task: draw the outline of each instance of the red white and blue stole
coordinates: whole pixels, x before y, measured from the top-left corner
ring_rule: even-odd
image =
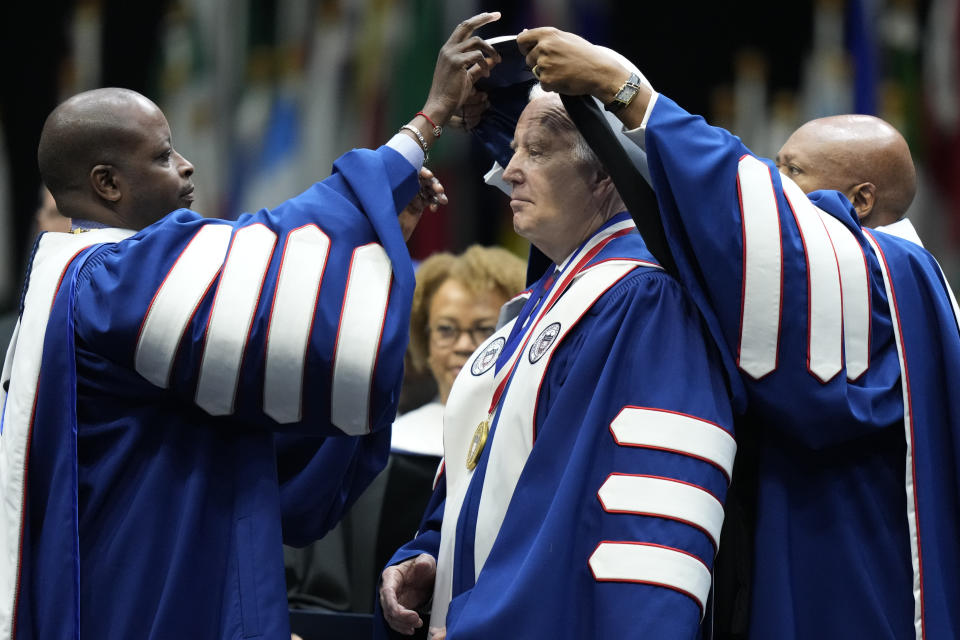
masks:
[[[636,232],[632,220],[611,224],[593,236],[559,267],[556,277],[543,279],[520,315],[481,344],[455,380],[444,414],[444,476],[446,495],[431,620],[444,621],[452,594],[457,522],[474,472],[466,463],[478,424],[486,419],[491,420],[493,430],[487,445],[489,458],[478,509],[474,548],[475,576],[480,574],[501,526],[521,473],[533,447],[538,393],[553,354],[580,319],[606,291],[639,266],[660,268],[655,264],[634,259],[615,259],[589,264],[608,242],[624,234]]]
[[[896,223],[864,234],[880,265],[890,313],[900,368],[904,413],[904,433],[906,446],[905,479],[908,529],[913,577],[914,627],[917,640],[935,636],[941,627],[934,621],[928,630],[928,618],[939,621],[943,612],[935,605],[933,613],[926,610],[926,596],[929,589],[934,588],[933,602],[938,600],[936,583],[939,563],[939,546],[935,543],[924,547],[921,523],[936,517],[940,510],[933,502],[931,489],[941,477],[931,479],[925,476],[932,470],[918,466],[917,459],[929,459],[929,448],[943,446],[937,442],[936,424],[938,416],[930,411],[923,397],[930,385],[925,378],[935,371],[926,360],[927,353],[935,344],[919,350],[907,348],[908,342],[918,334],[939,336],[929,325],[924,326],[911,317],[910,309],[922,306],[909,297],[917,287],[905,286],[901,289],[896,286],[897,276],[907,268],[891,271],[880,234],[892,235],[923,247],[910,221],[902,220]],[[940,267],[936,265],[950,304],[954,322],[960,334],[960,310],[955,297]],[[925,572],[928,562],[933,566],[934,585],[929,584]],[[930,530],[936,532],[938,527],[932,525]],[[937,535],[928,533],[934,541]]]
[[[67,267],[80,252],[94,244],[119,241],[134,234],[133,230],[101,229],[79,234],[47,233],[41,237],[30,268],[22,313],[8,348],[0,379],[0,405],[2,412],[0,419],[0,637],[8,638],[13,636],[20,581],[22,541],[26,498],[28,490],[28,462],[43,351],[49,313]]]

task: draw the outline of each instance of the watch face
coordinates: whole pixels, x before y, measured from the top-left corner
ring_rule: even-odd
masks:
[[[626,103],[628,103],[634,98],[638,91],[638,87],[628,84],[621,90],[622,91],[618,94],[617,99]]]
[[[632,75],[618,92],[614,98],[609,104],[605,105],[605,109],[615,114],[630,104],[639,91],[639,79],[636,75]]]

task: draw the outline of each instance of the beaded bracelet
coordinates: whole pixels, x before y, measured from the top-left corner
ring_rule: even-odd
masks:
[[[407,130],[411,132],[415,135],[421,146],[425,154],[428,153],[428,146],[426,141],[420,130],[410,124],[406,124],[401,127],[401,130]]]

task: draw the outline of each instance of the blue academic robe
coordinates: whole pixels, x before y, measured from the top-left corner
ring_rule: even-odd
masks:
[[[752,638],[946,638],[960,634],[956,605],[960,599],[960,474],[960,333],[951,292],[935,259],[918,245],[880,230],[863,230],[851,205],[839,192],[819,191],[806,196],[769,161],[756,158],[736,137],[691,115],[661,94],[651,110],[644,137],[650,170],[680,276],[706,317],[719,344],[734,386],[735,402],[745,421],[757,426],[758,476],[750,628]]]
[[[419,188],[415,168],[394,149],[355,150],[337,159],[332,176],[281,205],[225,223],[182,209],[119,242],[92,245],[70,261],[56,290],[43,345],[34,414],[27,428],[28,451],[18,564],[2,570],[17,577],[14,620],[6,619],[16,639],[149,638],[289,639],[289,627],[281,543],[306,544],[330,528],[385,464],[400,386],[414,280],[412,267],[396,217]],[[50,233],[39,240],[38,260],[44,253]],[[10,398],[26,381],[11,379]],[[4,426],[4,439],[15,430],[11,419]]]
[[[714,553],[729,472],[720,460],[733,457],[732,414],[719,357],[704,330],[701,317],[682,287],[654,263],[628,216],[622,213],[596,233],[601,235],[620,224],[631,231],[615,238],[587,263],[587,275],[569,288],[539,324],[526,319],[537,316],[541,294],[549,295],[563,275],[551,280],[549,272],[536,284],[519,317],[482,344],[460,372],[445,409],[444,470],[418,536],[395,554],[390,565],[425,552],[443,558],[441,533],[453,532],[449,593],[441,593],[440,578],[433,599],[450,598],[446,619],[430,621],[431,626],[447,626],[448,638],[689,638],[699,636]],[[464,398],[463,387],[474,397],[482,376],[505,376],[512,353],[519,353],[517,369],[511,374],[476,470],[464,477],[466,446],[477,423],[457,405],[475,402],[482,418],[491,399],[489,386],[483,400]],[[587,281],[591,268],[615,267],[618,261],[634,261],[635,266],[614,280]],[[627,435],[627,424],[656,431],[661,418],[672,420],[662,433],[666,440]],[[703,451],[688,449],[670,437],[686,434],[708,435]],[[584,311],[571,305],[572,319],[557,315],[570,298],[588,293]],[[618,571],[634,561],[633,550],[644,555],[647,566]],[[376,634],[396,637],[380,619]],[[459,504],[459,515],[450,521],[451,500]],[[673,505],[658,501],[667,496],[677,497]]]

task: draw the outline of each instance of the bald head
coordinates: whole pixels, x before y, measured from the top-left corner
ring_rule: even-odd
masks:
[[[889,224],[904,216],[916,193],[916,172],[907,143],[899,132],[886,122],[873,116],[855,115],[839,115],[813,120],[800,127],[784,144],[777,156],[777,165],[781,172],[790,177],[807,193],[820,189],[832,189],[842,192],[852,201],[863,226],[874,227]]]
[[[137,92],[116,88],[105,88],[79,93],[61,104],[47,117],[38,148],[38,163],[43,181],[53,195],[63,216],[84,218],[139,229],[192,200],[192,184],[189,180],[194,168],[174,151],[171,144],[169,127],[162,113],[154,103]]]
[[[126,89],[104,88],[77,94],[59,105],[48,117],[43,128],[38,149],[38,165],[45,184],[56,197],[66,190],[79,188],[86,179],[89,168],[98,163],[113,164],[136,136],[129,116],[137,107],[157,109],[154,104],[142,95]]]

